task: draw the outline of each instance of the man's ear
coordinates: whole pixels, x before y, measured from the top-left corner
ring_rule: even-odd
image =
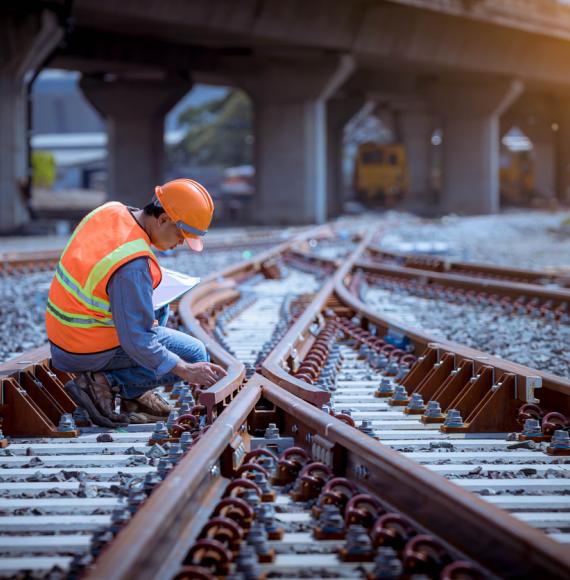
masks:
[[[163,213],[158,216],[158,221],[159,225],[163,226],[166,222],[170,221],[170,219],[166,213]]]

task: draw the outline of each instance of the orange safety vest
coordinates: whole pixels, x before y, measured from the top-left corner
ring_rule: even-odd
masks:
[[[157,287],[162,277],[160,266],[151,249],[149,237],[136,221],[126,206],[118,202],[109,202],[99,207],[84,217],[70,238],[60,258],[49,292],[46,313],[46,324],[48,339],[58,347],[71,353],[82,354],[95,353],[117,348],[120,344],[111,313],[107,285],[112,275],[123,265],[144,255],[148,258],[153,287]]]

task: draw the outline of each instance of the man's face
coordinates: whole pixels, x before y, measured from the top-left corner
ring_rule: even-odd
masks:
[[[155,226],[151,234],[151,242],[156,248],[163,251],[166,250],[173,249],[184,242],[184,238],[181,231],[176,226],[174,222],[163,212],[156,220]]]

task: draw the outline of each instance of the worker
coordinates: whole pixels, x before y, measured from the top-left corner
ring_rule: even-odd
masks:
[[[190,179],[176,179],[156,188],[153,200],[142,209],[130,208],[118,202],[105,203],[84,217],[72,235],[60,258],[49,292],[46,313],[46,325],[53,367],[78,375],[64,387],[77,405],[85,411],[93,423],[106,427],[116,427],[132,422],[147,422],[167,417],[171,408],[159,394],[153,391],[158,385],[171,385],[181,380],[208,387],[227,374],[224,369],[210,362],[204,344],[190,335],[158,324],[152,301],[153,290],[161,282],[161,268],[151,248],[151,244],[160,250],[172,249],[185,242],[194,251],[203,251],[202,238],[207,232],[214,210],[212,199],[204,187]],[[117,395],[121,400],[120,410],[115,404]]]

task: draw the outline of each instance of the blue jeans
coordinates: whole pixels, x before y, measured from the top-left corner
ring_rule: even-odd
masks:
[[[136,398],[160,385],[169,385],[182,381],[177,375],[170,373],[157,377],[153,371],[141,366],[128,355],[123,349],[119,348],[108,363],[101,370],[105,375],[110,385],[120,387],[119,393],[121,397],[129,399]],[[183,332],[162,326],[158,326],[156,330],[159,342],[186,362],[191,363],[209,361],[209,357],[203,342]]]

